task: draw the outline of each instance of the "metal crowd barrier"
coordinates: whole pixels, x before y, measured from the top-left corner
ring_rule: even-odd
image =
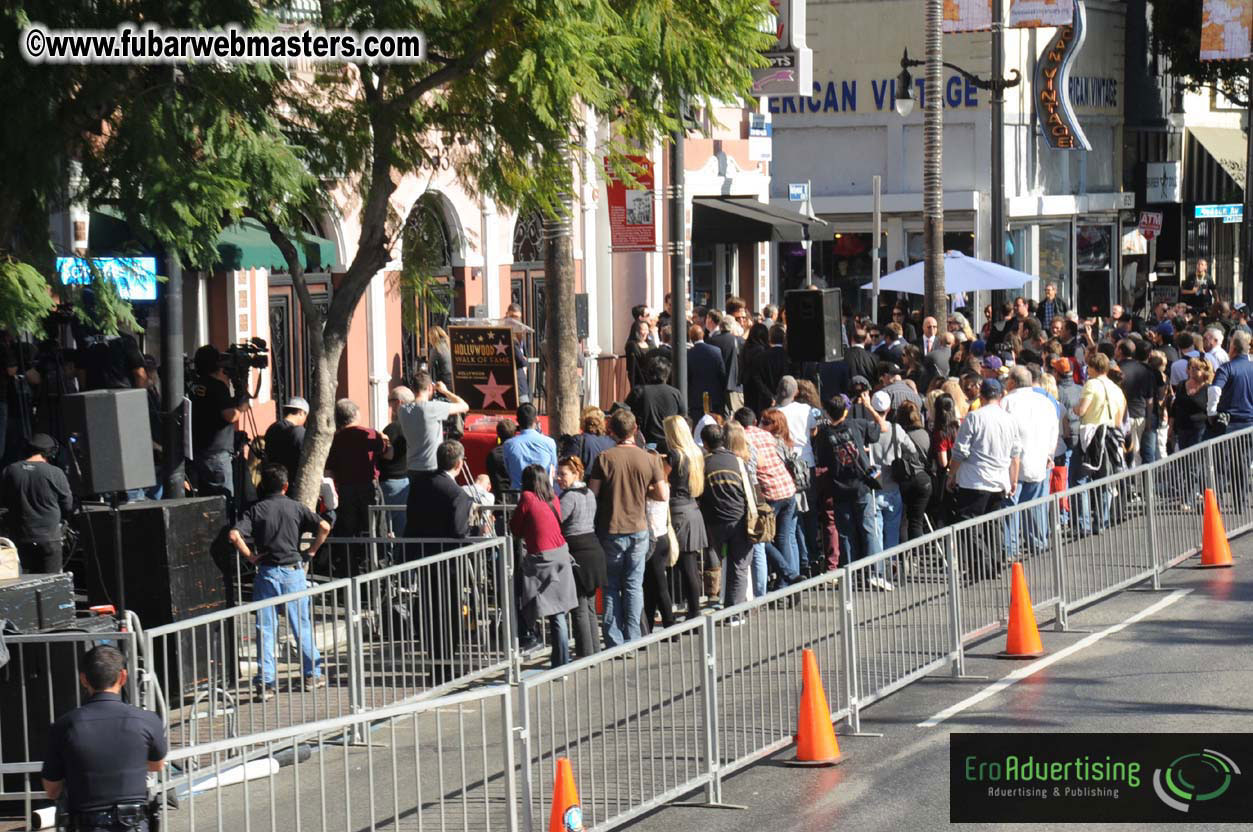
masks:
[[[441,698],[373,710],[363,730],[359,717],[340,717],[270,730],[242,738],[224,739],[172,750],[160,778],[161,829],[173,832],[212,829],[246,832],[281,829],[354,832],[377,829],[462,829],[514,831],[518,828],[511,689],[495,685]]]
[[[245,659],[256,659],[247,639],[257,610],[308,597],[326,621],[344,621],[347,691],[332,697],[323,690],[272,707],[312,716],[285,726],[259,709],[238,737],[192,721],[181,729],[189,744],[172,752],[181,767],[166,778],[166,788],[191,795],[167,828],[303,826],[298,807],[318,808],[319,829],[432,824],[515,828],[538,829],[546,822],[556,758],[570,758],[588,826],[609,829],[684,795],[703,790],[706,803],[720,804],[724,776],[790,745],[796,722],[801,649],[816,651],[833,718],[859,731],[861,709],[926,675],[942,670],[963,673],[965,645],[1000,631],[1009,606],[1008,564],[1022,562],[1036,613],[1062,630],[1072,612],[1139,582],[1159,587],[1161,574],[1199,550],[1203,489],[1214,488],[1232,536],[1253,527],[1249,488],[1253,433],[1253,428],[1176,453],[1158,462],[945,528],[813,579],[554,669],[522,674],[512,615],[511,547],[502,538],[482,541],[412,562],[147,633],[146,656],[159,661],[175,644],[190,643],[195,657],[189,670],[201,689],[238,681]],[[503,670],[512,685],[395,705]],[[229,642],[247,647],[234,655],[235,678],[207,665]],[[405,619],[413,601],[439,598],[447,606],[415,604],[427,612]],[[341,704],[340,712],[316,711],[318,695]],[[199,719],[220,718],[211,699]],[[880,575],[894,585],[891,592],[872,579]]]
[[[80,658],[85,651],[102,644],[116,645],[127,657],[128,680],[122,696],[126,702],[138,703],[140,698],[135,633],[121,631],[68,631],[64,632],[3,636],[10,654],[9,662],[0,669],[0,802],[21,801],[25,818],[31,816],[33,801],[45,797],[39,778],[50,725],[57,718],[82,703],[85,693],[79,682]]]
[[[424,696],[509,670],[516,652],[511,602],[512,559],[502,538],[473,541],[385,539],[399,554],[416,559],[356,576],[314,584],[302,591],[250,603],[147,630],[143,652],[154,696],[164,700],[171,747],[192,746],[351,714]],[[307,620],[318,655],[317,670],[325,684],[310,684],[301,630]],[[263,656],[267,652],[274,669],[273,694],[267,696],[258,687]],[[268,652],[260,642],[260,621],[273,621],[274,637]],[[379,538],[351,538],[343,545],[358,546],[384,542]]]

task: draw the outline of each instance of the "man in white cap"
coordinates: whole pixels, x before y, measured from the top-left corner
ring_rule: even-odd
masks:
[[[268,428],[264,437],[265,457],[266,463],[282,465],[286,471],[289,482],[295,482],[295,476],[306,431],[305,426],[310,408],[308,402],[302,397],[291,397],[282,408],[282,417]]]

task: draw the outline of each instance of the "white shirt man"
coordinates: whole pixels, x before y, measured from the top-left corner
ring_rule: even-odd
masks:
[[[1032,389],[1030,370],[1020,366],[1012,369],[1009,375],[1007,386],[1010,392],[1003,398],[1001,406],[1011,417],[1018,427],[1022,445],[1016,502],[1026,502],[1046,494],[1060,427],[1059,416],[1056,405],[1045,396]]]
[[[1229,356],[1222,346],[1225,334],[1221,328],[1215,327],[1210,327],[1203,333],[1204,358],[1215,371],[1230,360]]]
[[[921,349],[924,356],[928,354],[941,343],[938,335],[938,321],[933,317],[927,316],[922,323],[922,330]]]

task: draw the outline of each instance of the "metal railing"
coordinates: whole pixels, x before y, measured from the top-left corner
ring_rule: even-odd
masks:
[[[86,650],[101,644],[111,644],[119,647],[127,657],[128,680],[122,696],[126,702],[139,703],[139,676],[134,633],[120,631],[69,631],[65,632],[3,636],[10,655],[9,662],[0,669],[0,732],[0,801],[21,801],[25,818],[31,817],[33,801],[45,796],[38,778],[46,748],[50,725],[58,717],[81,704],[85,693],[79,684],[80,658]]]
[[[317,829],[321,832],[397,829],[517,830],[511,689],[494,685],[442,698],[377,709],[363,731],[359,718],[339,717],[171,750],[159,782],[162,830],[229,829],[238,832]]]
[[[348,712],[286,726],[264,723],[236,737],[192,731],[193,744],[172,752],[181,769],[167,777],[166,787],[193,798],[171,817],[171,828],[274,826],[302,827],[286,806],[318,807],[330,828],[440,824],[514,827],[537,829],[546,823],[556,758],[570,758],[588,826],[609,829],[684,795],[703,790],[707,802],[721,803],[723,777],[791,744],[800,692],[800,652],[815,650],[833,718],[859,731],[861,710],[922,677],[942,670],[963,673],[966,645],[1000,631],[1009,603],[1008,564],[1022,562],[1037,615],[1064,630],[1070,613],[1138,582],[1159,585],[1163,572],[1198,552],[1203,488],[1214,488],[1233,536],[1253,526],[1248,486],[1253,458],[1252,429],[1182,451],[1158,462],[953,525],[826,574],[554,669],[521,674],[512,616],[512,552],[504,539],[489,540],[265,602],[273,606],[308,596],[330,613],[341,600],[347,631]],[[256,604],[145,634],[150,658],[161,637],[206,641],[196,628],[257,612]],[[453,682],[469,682],[503,670],[511,684],[396,706],[396,700],[445,693]],[[429,597],[455,601],[407,621],[397,611]],[[441,636],[452,634],[466,657],[438,655]],[[436,667],[448,668],[450,680],[432,678]],[[893,587],[869,580],[881,574]]]

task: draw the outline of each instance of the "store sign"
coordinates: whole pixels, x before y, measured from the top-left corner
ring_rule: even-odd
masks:
[[[1182,202],[1182,194],[1180,176],[1181,162],[1158,162],[1146,163],[1145,202],[1150,204],[1163,203],[1173,203],[1177,204]]]
[[[1086,10],[1081,0],[1074,0],[1073,24],[1059,28],[1037,62],[1035,82],[1036,109],[1047,143],[1054,150],[1092,150],[1091,146],[1079,123],[1070,98],[1070,74],[1072,66],[1084,42],[1086,31]]]
[[[1068,89],[1071,104],[1076,107],[1098,110],[1117,110],[1120,106],[1118,92],[1118,80],[1114,78],[1083,76],[1069,78]]]
[[[1070,25],[1073,21],[1074,7],[1072,0],[1011,0],[1008,23],[1009,28],[1034,28]]]
[[[1161,232],[1163,216],[1160,212],[1142,212],[1139,221],[1139,230],[1146,240],[1151,240]]]
[[[647,157],[634,156],[630,159],[643,169],[635,174],[635,183],[631,185],[610,175],[607,187],[612,252],[651,252],[656,250],[656,240],[654,206],[654,179],[652,162]],[[608,158],[605,163],[608,172]]]
[[[806,0],[770,0],[774,14],[766,22],[766,30],[775,36],[775,44],[763,54],[770,66],[752,70],[754,96],[767,97],[793,95],[808,89],[812,83],[812,52],[805,43]]]
[[[812,83],[812,96],[786,96],[768,99],[769,113],[780,115],[799,115],[824,113],[893,112],[896,93],[896,82],[894,78],[830,81],[824,85],[819,82]],[[979,89],[971,82],[955,74],[946,79],[943,89],[943,106],[950,109],[980,107]],[[925,109],[925,78],[915,78],[915,94],[919,110]],[[868,86],[870,95],[865,95]]]
[[[1253,48],[1249,33],[1253,28],[1253,4],[1246,0],[1205,0],[1203,6],[1200,49],[1200,60],[1244,60],[1250,58]]]
[[[453,379],[453,392],[468,403],[472,411],[515,413],[517,408],[516,366],[513,345],[513,330],[509,327],[472,327],[450,326],[448,330],[450,344]]]
[[[1243,221],[1243,204],[1208,204],[1195,206],[1195,219],[1220,219],[1228,223],[1235,223]]]

